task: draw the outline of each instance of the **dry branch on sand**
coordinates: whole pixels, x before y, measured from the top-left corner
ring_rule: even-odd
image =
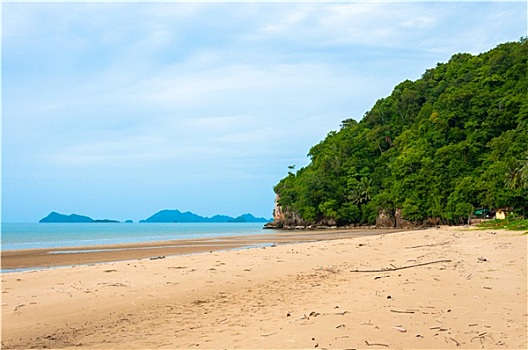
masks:
[[[381,269],[365,270],[350,270],[350,272],[366,272],[364,273],[371,272],[382,272],[395,271],[405,269],[433,264],[438,263],[444,263],[451,262],[451,260],[438,260],[430,262],[423,263],[410,265],[399,267],[385,268]]]

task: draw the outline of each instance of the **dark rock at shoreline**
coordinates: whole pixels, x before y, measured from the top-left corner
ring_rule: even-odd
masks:
[[[269,229],[292,230],[322,230],[331,229],[346,228],[350,228],[350,226],[344,226],[340,227],[336,225],[319,224],[315,225],[311,225],[297,224],[283,220],[275,220],[270,222],[269,222],[264,225],[263,229]]]

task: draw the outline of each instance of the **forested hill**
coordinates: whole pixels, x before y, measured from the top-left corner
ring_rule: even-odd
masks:
[[[378,100],[359,123],[352,119],[344,120],[339,131],[331,131],[324,140],[309,150],[310,164],[295,173],[291,172],[274,187],[279,199],[280,212],[276,208],[275,217],[291,225],[328,224],[374,224],[379,215],[394,222],[394,218],[414,223],[434,222],[460,223],[478,208],[495,209],[508,207],[521,214],[528,214],[528,38],[521,38],[519,42],[502,44],[488,52],[475,56],[463,53],[453,55],[450,60],[426,71],[417,81],[405,81],[396,86],[390,96]]]

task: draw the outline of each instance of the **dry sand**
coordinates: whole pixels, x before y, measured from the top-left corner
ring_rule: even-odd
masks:
[[[292,244],[280,244],[270,247],[175,256],[155,260],[145,259],[6,274],[2,274],[2,348],[192,348],[326,348],[330,349],[443,348],[527,348],[527,236],[517,232],[472,230],[459,228],[442,228],[362,237]],[[358,270],[385,270],[377,272],[355,272]]]

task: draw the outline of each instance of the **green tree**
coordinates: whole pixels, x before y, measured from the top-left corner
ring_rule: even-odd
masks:
[[[334,220],[341,224],[374,222],[377,214],[382,209],[391,212],[401,209],[403,217],[416,222],[432,217],[448,222],[457,223],[464,222],[475,207],[497,208],[512,206],[517,213],[523,214],[528,211],[528,68],[528,39],[523,38],[518,42],[506,43],[480,55],[456,54],[447,62],[425,71],[421,78],[415,81],[407,80],[397,85],[389,96],[380,98],[359,122],[349,118],[342,122],[339,131],[332,131],[309,151],[310,164],[294,172],[294,167],[289,168],[288,175],[274,187],[282,207],[312,223]]]

